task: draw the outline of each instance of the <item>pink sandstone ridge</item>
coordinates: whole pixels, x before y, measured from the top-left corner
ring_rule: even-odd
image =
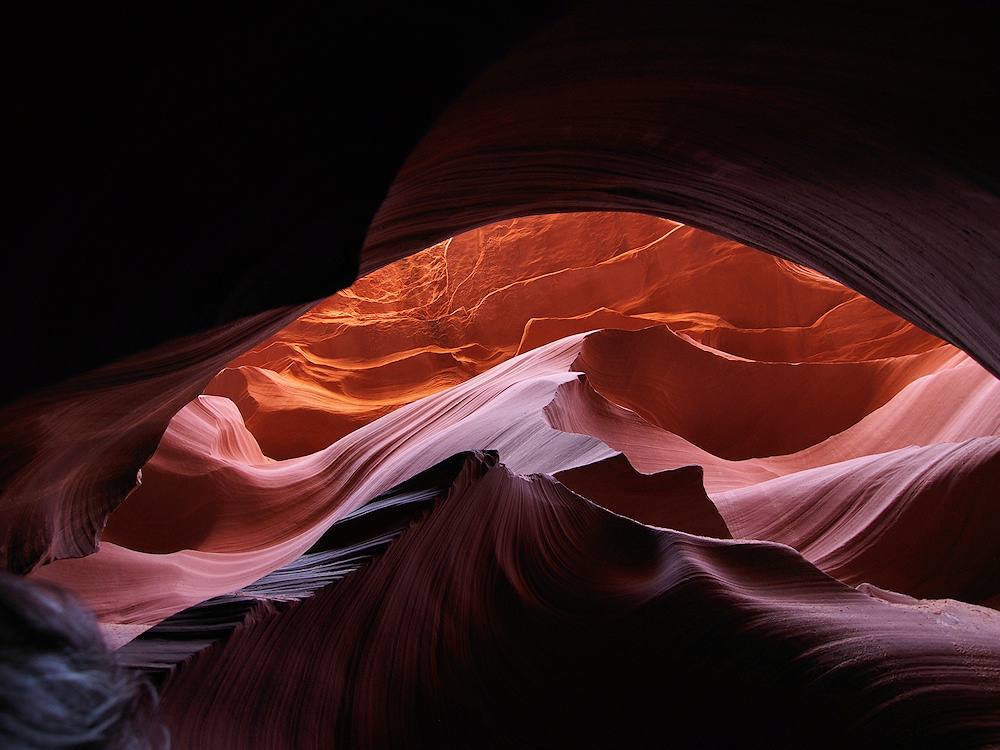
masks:
[[[316,279],[302,280],[302,294],[16,398],[0,408],[0,568],[71,592],[91,609],[121,663],[152,680],[175,748],[526,747],[982,748],[1000,746],[1000,367],[1000,186],[995,177],[995,122],[985,104],[1000,85],[992,47],[997,20],[976,5],[818,2],[810,15],[781,0],[719,8],[684,0],[676,3],[591,3],[531,37],[473,82],[442,114],[401,165],[360,246],[346,251],[361,267],[355,284],[317,300]],[[289,278],[313,267],[288,257]]]

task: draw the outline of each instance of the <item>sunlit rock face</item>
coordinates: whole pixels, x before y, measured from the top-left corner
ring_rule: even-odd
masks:
[[[549,477],[519,478],[488,460],[471,455],[445,497],[366,570],[281,611],[260,607],[221,649],[205,650],[177,672],[163,695],[180,746],[391,747],[662,747],[665,741],[686,747],[847,747],[973,745],[995,735],[1000,614],[954,601],[894,603],[852,589],[824,575],[787,547],[763,542],[721,541],[632,523],[584,500]],[[946,705],[954,714],[929,718]]]
[[[628,376],[612,368],[590,379],[616,394],[613,400],[640,412],[653,423],[684,435],[702,435],[696,443],[730,459],[789,452],[834,434],[884,402],[908,382],[957,352],[855,293],[813,272],[696,230],[645,215],[590,213],[520,218],[465,233],[366,276],[349,289],[331,297],[269,341],[230,364],[205,392],[233,399],[267,456],[278,459],[312,453],[401,405],[469,379],[504,360],[570,334],[603,328],[635,330],[659,325],[623,347],[617,338],[603,351],[600,336],[589,344],[582,360],[618,360]],[[791,391],[803,393],[804,408],[776,407]],[[819,408],[825,393],[838,391],[838,409]],[[743,390],[720,388],[720,381],[737,378]],[[754,430],[732,430],[734,420]]]
[[[139,483],[141,466],[152,454],[172,417],[204,388],[218,370],[236,354],[265,339],[299,315],[306,308],[300,306],[264,312],[185,339],[177,340],[80,376],[0,409],[0,568],[22,574],[53,560],[83,556],[96,550],[108,516]]]
[[[929,741],[974,746],[1000,738],[1000,616],[986,606],[1000,598],[1000,534],[990,520],[1000,498],[1000,382],[960,351],[813,271],[687,226],[641,214],[579,213],[520,218],[468,232],[370,274],[231,363],[171,423],[130,497],[111,515],[98,553],[45,565],[33,576],[71,588],[89,603],[129,663],[158,670],[164,709],[180,747],[246,747],[265,737],[275,747],[490,744],[505,747],[545,744],[658,746],[666,731],[688,743],[842,747]],[[724,699],[729,719],[708,719]]]
[[[988,3],[963,3],[961,8],[920,0],[878,0],[868,3],[760,1],[590,3],[532,39],[479,79],[441,118],[407,160],[369,229],[362,261],[363,272],[474,227],[517,215],[586,210],[640,211],[683,222],[819,270],[965,350],[993,372],[1000,375],[1000,324],[995,301],[1000,282],[1000,189],[995,92],[1000,84],[1000,63],[990,52],[1000,31],[998,16]]]
[[[0,494],[4,565],[74,590],[90,604],[129,665],[156,671],[165,716],[179,747],[500,746],[886,747],[988,747],[1000,745],[1000,580],[996,577],[999,382],[971,358],[1000,373],[1000,253],[995,121],[997,15],[988,4],[736,2],[593,4],[507,57],[443,114],[397,175],[360,251],[363,272],[381,270],[268,339],[312,302],[193,337],[10,406],[0,414]],[[951,343],[946,345],[849,290],[778,257],[824,271]]]

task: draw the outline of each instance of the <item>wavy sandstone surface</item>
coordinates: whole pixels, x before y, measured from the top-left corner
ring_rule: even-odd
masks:
[[[0,568],[23,574],[48,561],[91,554],[96,550],[108,516],[137,485],[139,470],[152,454],[172,417],[204,388],[216,371],[236,354],[270,336],[305,310],[300,306],[265,312],[185,339],[178,340],[106,366],[0,410],[0,488],[3,497],[0,518]]]
[[[155,676],[177,747],[482,746],[660,746],[667,733],[680,745],[773,747],[984,746],[1000,741],[1000,615],[985,606],[1000,598],[1000,535],[992,522],[1000,497],[1000,382],[965,354],[815,272],[692,228],[640,214],[585,213],[526,217],[476,229],[371,273],[232,362],[174,417],[131,494],[110,516],[97,553],[49,563],[31,575],[75,590],[90,604],[126,662]]]
[[[11,107],[13,125],[38,132],[7,150],[29,166],[8,181],[38,212],[16,226],[3,276],[5,313],[0,420],[0,567],[73,590],[91,606],[123,663],[152,677],[176,748],[531,747],[987,748],[1000,746],[1000,246],[999,15],[990,3],[792,0],[537,3],[531,17],[509,2],[495,25],[439,8],[392,15],[336,13],[300,34],[290,18],[224,18],[217,34],[205,14],[152,25],[170,42],[162,51],[130,13],[117,25],[65,15],[22,34],[40,62],[16,66],[30,96]],[[170,30],[187,26],[214,49],[214,66]],[[446,88],[430,97],[420,82],[435,56]],[[483,64],[531,37],[480,76]],[[142,51],[134,67],[119,45]],[[250,66],[242,48],[262,50]]]
[[[1000,613],[951,601],[898,604],[874,598],[825,576],[789,548],[771,543],[722,541],[639,525],[591,504],[548,477],[517,477],[488,457],[470,456],[445,498],[392,544],[381,558],[359,573],[283,610],[262,606],[220,647],[207,648],[175,674],[164,690],[165,709],[180,747],[319,747],[444,747],[662,747],[665,741],[681,746],[877,747],[882,744],[966,746],[997,739]],[[839,717],[816,735],[817,716]],[[926,712],[945,711],[929,723]]]

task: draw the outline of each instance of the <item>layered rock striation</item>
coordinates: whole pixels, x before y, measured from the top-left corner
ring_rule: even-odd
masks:
[[[94,611],[125,662],[156,675],[164,716],[179,747],[663,745],[786,747],[988,747],[1000,744],[1000,583],[996,571],[1000,412],[1000,329],[994,292],[1000,280],[1000,209],[992,104],[997,89],[996,14],[982,3],[952,7],[886,1],[873,3],[758,3],[589,6],[536,37],[490,71],[445,112],[403,166],[366,235],[358,284],[336,295],[254,315],[136,356],[10,404],[0,411],[0,563],[77,593]]]
[[[470,741],[496,746],[658,744],[667,730],[688,743],[761,746],[872,746],[889,741],[976,746],[1000,738],[999,617],[989,606],[1000,594],[994,563],[1000,542],[989,520],[999,498],[1000,382],[966,355],[826,277],[696,229],[640,214],[587,213],[527,217],[472,231],[372,273],[231,363],[171,421],[138,486],[110,516],[97,553],[44,565],[33,577],[73,590],[89,604],[128,662],[155,675],[178,746],[245,746],[257,737],[276,747],[355,745],[459,746]],[[695,719],[725,697],[728,714],[723,722]],[[816,738],[815,724],[832,718],[836,727]]]

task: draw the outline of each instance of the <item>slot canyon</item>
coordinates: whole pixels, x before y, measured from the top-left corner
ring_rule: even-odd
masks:
[[[21,60],[52,99],[20,98],[23,210],[11,236],[25,261],[5,261],[5,363],[0,422],[0,559],[6,580],[67,593],[86,607],[122,674],[147,681],[156,697],[148,722],[171,748],[595,747],[982,748],[1000,745],[1000,145],[996,135],[1000,17],[994,4],[722,2],[664,3],[545,3],[472,14],[410,11],[389,22],[375,10],[234,19],[229,14],[26,20],[40,40]],[[3,678],[28,648],[14,630],[21,601],[0,590]],[[14,744],[12,692],[0,693],[0,745]]]

